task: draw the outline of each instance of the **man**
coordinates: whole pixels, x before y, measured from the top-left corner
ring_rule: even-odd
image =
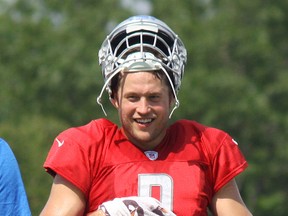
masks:
[[[16,215],[19,216],[27,216],[31,215],[31,214],[27,198],[26,193],[17,161],[14,154],[11,149],[9,145],[5,140],[0,138],[0,211],[1,215],[6,216]]]
[[[186,50],[181,40],[165,23],[151,16],[136,16],[123,21],[111,32],[103,43],[99,53],[99,58],[105,83],[97,100],[105,113],[101,100],[102,93],[107,89],[113,106],[117,109],[121,123],[120,127],[106,119],[97,119],[84,126],[68,129],[57,136],[44,165],[47,171],[54,176],[54,180],[48,201],[41,215],[142,215],[203,215],[207,215],[207,207],[216,215],[222,216],[229,215],[238,216],[251,215],[241,198],[234,177],[246,169],[247,164],[236,143],[229,135],[220,130],[204,126],[194,121],[186,120],[179,120],[169,126],[169,120],[175,108],[179,106],[177,95],[184,72],[184,66],[186,62]],[[126,203],[136,202],[138,207],[146,211],[135,214],[135,206]],[[159,212],[154,209],[164,209]]]

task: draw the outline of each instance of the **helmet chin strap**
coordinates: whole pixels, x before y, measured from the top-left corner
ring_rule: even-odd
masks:
[[[180,105],[180,103],[177,96],[173,83],[165,68],[161,65],[160,68],[165,74],[168,80],[174,96],[175,102],[174,106],[169,115],[169,119],[171,118],[174,112]]]
[[[105,116],[107,116],[107,114],[102,103],[102,101],[101,99],[104,92],[110,82],[115,75],[122,71],[127,71],[127,68],[125,67],[120,67],[114,71],[111,75],[105,82],[98,97],[97,98],[97,102],[100,106]],[[172,109],[169,115],[169,120],[172,116],[172,115],[176,109],[180,106],[180,103],[177,96],[173,83],[167,71],[162,65],[163,64],[160,64],[156,66],[158,66],[160,70],[162,70],[166,76],[169,82],[175,101],[174,107]],[[111,97],[111,93],[112,93],[110,88],[108,88],[108,92],[110,99]]]
[[[114,71],[111,75],[105,82],[98,97],[97,98],[97,102],[100,106],[105,116],[107,116],[107,114],[102,103],[102,100],[101,99],[104,92],[106,88],[114,76],[119,73],[119,72],[124,70],[124,68],[120,68],[120,66],[118,69]],[[112,93],[110,88],[108,88],[108,93],[110,98],[111,97],[111,93]]]

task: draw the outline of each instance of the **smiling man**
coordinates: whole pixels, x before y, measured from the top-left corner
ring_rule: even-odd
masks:
[[[217,216],[242,216],[251,215],[241,198],[234,178],[246,169],[247,163],[236,143],[228,134],[221,130],[205,126],[192,120],[179,120],[169,125],[169,119],[174,111],[179,105],[177,94],[180,88],[186,62],[186,50],[181,40],[165,23],[151,16],[136,16],[128,19],[119,24],[106,38],[99,52],[99,59],[105,83],[97,100],[105,113],[101,100],[103,92],[107,89],[112,104],[117,109],[121,123],[120,127],[106,118],[96,119],[83,126],[71,128],[61,133],[57,136],[45,162],[44,167],[54,178],[49,199],[40,215],[117,215],[121,216],[130,215],[152,215],[206,216],[208,207]]]
[[[172,95],[166,82],[162,82],[166,79],[162,72],[152,72],[140,72],[122,73],[121,75],[120,87],[115,95],[115,99],[110,100],[118,110],[122,126],[122,131],[130,141],[138,147],[144,150],[149,150],[153,149],[161,142],[165,135],[168,122],[168,118],[171,105],[174,100]],[[162,79],[159,78],[162,74]]]

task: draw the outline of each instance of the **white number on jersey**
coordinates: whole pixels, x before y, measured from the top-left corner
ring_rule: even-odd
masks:
[[[160,187],[160,201],[163,205],[166,208],[172,211],[173,211],[173,181],[172,177],[164,173],[154,174],[155,173],[151,174],[139,174],[138,177],[138,196],[152,196],[152,187],[156,186]]]

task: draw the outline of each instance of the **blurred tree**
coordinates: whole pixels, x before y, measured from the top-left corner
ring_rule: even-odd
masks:
[[[98,64],[98,50],[110,26],[127,16],[119,1],[84,1],[80,2],[68,1],[63,2],[53,1],[36,1],[29,0],[12,2],[0,1],[0,43],[1,47],[0,58],[0,83],[1,87],[0,96],[1,105],[0,110],[0,135],[9,141],[18,159],[22,173],[33,215],[38,215],[47,200],[51,186],[52,180],[42,167],[43,163],[55,136],[65,128],[86,123],[92,119],[103,116],[101,109],[96,104],[96,97],[99,92],[103,82]],[[119,8],[118,13],[110,10],[113,6],[115,10]],[[107,8],[107,13],[103,13],[103,8]],[[108,104],[109,100],[104,102]]]
[[[249,169],[238,178],[242,194],[249,208],[257,215],[285,215],[288,209],[285,203],[288,198],[288,187],[285,181],[288,177],[288,146],[284,144],[287,139],[288,121],[288,84],[287,66],[288,46],[287,40],[288,22],[288,2],[283,0],[277,1],[248,0],[236,1],[221,0],[213,1],[168,0],[164,1],[146,0],[151,7],[151,14],[167,22],[179,35],[184,42],[188,52],[188,62],[181,90],[179,94],[181,106],[174,114],[172,120],[183,118],[194,119],[202,123],[220,128],[230,133],[238,142],[250,164]],[[84,124],[92,119],[105,116],[96,104],[96,98],[103,84],[97,54],[102,41],[114,25],[133,14],[121,0],[49,1],[8,1],[0,0],[0,102],[0,136],[5,138],[11,145],[20,164],[33,215],[38,215],[48,197],[52,180],[44,171],[42,166],[53,139],[59,132],[68,127]],[[109,100],[103,97],[105,106],[111,119],[117,122],[117,114],[109,104]]]
[[[250,164],[248,171],[239,177],[242,193],[249,207],[258,215],[285,215],[288,209],[284,204],[288,197],[288,187],[283,182],[288,176],[287,166],[288,162],[288,150],[287,145],[283,145],[287,139],[287,99],[288,95],[287,76],[287,25],[288,18],[285,12],[288,8],[287,2],[281,1],[228,1],[224,0],[212,1],[191,1],[171,2],[162,5],[160,1],[154,1],[154,11],[174,25],[180,31],[177,31],[187,45],[189,57],[187,68],[180,97],[181,107],[174,115],[174,119],[181,118],[195,119],[206,124],[224,129],[230,133],[239,143]],[[169,14],[168,18],[165,14]]]

